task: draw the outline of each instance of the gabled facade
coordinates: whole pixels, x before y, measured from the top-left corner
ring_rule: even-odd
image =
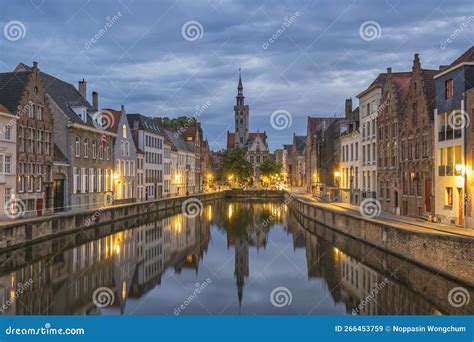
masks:
[[[115,184],[114,199],[114,204],[119,204],[135,202],[137,197],[136,168],[137,157],[135,144],[133,140],[132,133],[129,125],[124,106],[122,105],[121,110],[106,109],[102,111],[104,115],[110,113],[113,120],[110,130],[116,134],[114,142],[114,166],[115,170],[114,179]]]
[[[195,167],[197,159],[192,148],[181,137],[181,136],[174,131],[164,130],[165,134],[171,145],[171,181],[170,190],[171,196],[178,196],[187,195],[195,193]]]
[[[397,73],[392,73],[391,68],[388,68],[383,89],[381,110],[378,111],[377,120],[378,133],[377,138],[377,148],[378,158],[376,180],[378,184],[377,197],[381,204],[382,210],[388,212],[396,214],[400,214],[400,194],[401,190],[400,177],[399,153],[400,135],[400,123],[403,116],[411,78],[411,72]],[[363,178],[363,187],[366,188],[374,182],[373,178]],[[363,152],[363,159],[364,161],[364,149]],[[367,149],[365,154],[367,157]]]
[[[289,156],[291,168],[290,181],[290,185],[294,187],[304,187],[306,179],[305,176],[306,169],[305,164],[305,150],[306,136],[298,136],[294,134],[293,139],[290,156]]]
[[[37,63],[33,62],[34,66],[16,70],[12,72],[0,74],[0,102],[9,112],[17,117],[16,123],[17,131],[17,181],[15,198],[24,213],[23,217],[40,216],[52,212],[53,202],[53,183],[52,179],[53,161],[53,118],[48,97],[45,89],[46,85],[39,70]]]
[[[400,194],[401,206],[401,215],[414,217],[429,216],[434,214],[433,171],[434,122],[433,115],[435,100],[435,86],[433,76],[439,71],[422,69],[418,54],[415,54],[413,62],[412,73],[405,108],[400,123],[400,139],[399,150],[400,180],[401,190]],[[387,196],[387,188],[382,182],[379,187],[384,190]]]

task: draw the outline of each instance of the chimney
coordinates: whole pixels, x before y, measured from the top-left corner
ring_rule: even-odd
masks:
[[[345,100],[345,116],[347,119],[352,112],[352,99],[350,98]]]
[[[387,69],[387,74],[391,74],[392,72],[392,68],[390,67],[388,68]]]
[[[37,71],[38,67],[38,62],[37,61],[33,61],[33,69],[36,69]]]
[[[78,86],[78,90],[82,97],[86,100],[87,100],[87,83],[84,79],[81,81],[79,81]]]
[[[95,91],[93,91],[92,94],[92,103],[93,101],[92,105],[94,110],[97,111],[98,111],[99,106],[98,93]]]
[[[413,70],[417,67],[421,67],[419,58],[419,54],[417,52],[415,55],[414,53],[413,69]]]

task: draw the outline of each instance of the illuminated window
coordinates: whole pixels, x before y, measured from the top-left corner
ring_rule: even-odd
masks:
[[[123,137],[126,138],[127,136],[127,132],[126,125],[124,124],[122,129],[123,131]]]
[[[445,81],[445,99],[451,99],[453,96],[453,80],[451,79]]]

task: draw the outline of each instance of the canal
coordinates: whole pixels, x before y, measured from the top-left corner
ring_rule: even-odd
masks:
[[[197,216],[176,211],[164,212],[91,229],[0,254],[0,313],[6,315],[243,315],[285,314],[296,315],[401,315],[474,314],[472,302],[461,306],[452,303],[449,293],[453,288],[462,288],[474,300],[472,288],[439,275],[325,228],[320,236],[311,234],[300,225],[298,217],[281,202],[241,201],[222,200],[204,204]]]

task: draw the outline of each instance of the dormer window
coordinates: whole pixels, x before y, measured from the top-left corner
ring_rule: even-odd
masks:
[[[77,107],[72,107],[72,109],[84,123],[85,122],[87,121],[87,111],[86,107],[82,106],[75,106]]]

